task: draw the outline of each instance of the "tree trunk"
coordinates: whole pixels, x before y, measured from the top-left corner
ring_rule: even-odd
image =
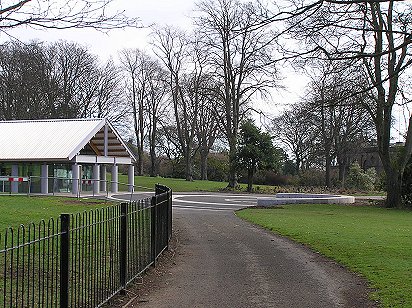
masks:
[[[341,184],[342,189],[343,188],[345,187],[346,171],[346,164],[344,162],[340,162],[339,165],[339,180]]]
[[[394,208],[399,207],[402,203],[401,193],[402,181],[402,177],[401,173],[394,169],[392,170],[386,174],[387,176],[387,196],[385,204],[386,207],[390,208]]]
[[[139,154],[138,169],[138,175],[142,176],[143,175],[144,163],[143,159],[144,153],[143,147],[144,145],[144,123],[143,104],[143,99],[140,99],[139,106],[139,112],[138,110],[139,117],[139,121],[140,143],[138,144],[140,155]]]
[[[343,188],[345,187],[346,173],[347,163],[348,159],[347,158],[347,154],[338,153],[337,155],[338,169],[339,174],[338,175],[339,181],[342,189]]]
[[[139,121],[137,108],[136,104],[136,91],[135,87],[136,81],[134,76],[132,73],[132,99],[133,113],[134,131],[136,139],[136,144],[138,156],[137,163],[137,173],[138,175],[142,175],[142,170],[141,166],[143,166],[143,151],[140,146],[141,143],[140,140]]]
[[[232,136],[229,140],[229,169],[228,184],[227,188],[234,188],[238,185],[237,178],[237,174],[236,165],[237,161],[236,152],[237,152],[236,145],[236,137]]]
[[[331,186],[331,159],[330,155],[327,154],[326,157],[326,162],[325,179],[325,184],[329,189]]]
[[[296,170],[296,174],[299,174],[300,173],[301,159],[299,154],[295,152],[296,161],[295,166]]]
[[[155,115],[153,111],[152,125],[151,132],[149,128],[149,141],[150,163],[151,161],[150,170],[150,176],[153,177],[157,176],[158,170],[157,172],[157,167],[156,146],[156,142],[157,124],[157,120]]]
[[[140,146],[140,143],[138,146],[138,155],[137,170],[137,174],[140,176],[144,175],[143,174],[143,151]]]
[[[208,151],[204,149],[203,148],[200,152],[200,162],[201,180],[207,180],[208,178],[207,170],[208,168]]]
[[[153,147],[151,147],[150,152],[150,158],[151,162],[150,171],[150,176],[153,177],[157,176],[157,172],[156,168],[157,160],[155,151]]]
[[[144,154],[143,147],[143,141],[144,135],[141,111],[139,106],[139,116],[138,114],[139,120],[138,119],[139,127],[139,137],[137,145],[138,149],[138,155],[137,174],[140,176],[144,175],[143,174],[143,158]]]
[[[186,181],[193,181],[193,177],[192,170],[193,170],[192,163],[192,158],[190,154],[191,153],[186,153],[185,158],[185,162],[186,166],[185,169]]]
[[[248,192],[252,192],[253,178],[254,173],[252,168],[251,168],[249,169],[248,170],[248,181],[247,190]]]

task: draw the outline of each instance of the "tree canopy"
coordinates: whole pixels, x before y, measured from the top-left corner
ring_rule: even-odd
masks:
[[[252,120],[248,119],[241,124],[240,128],[239,143],[236,157],[238,162],[236,163],[238,171],[245,169],[247,170],[248,186],[247,190],[252,192],[253,176],[257,170],[272,169],[280,169],[282,157],[281,156],[281,150],[275,147],[272,142],[272,139],[269,133],[263,132],[256,126]]]

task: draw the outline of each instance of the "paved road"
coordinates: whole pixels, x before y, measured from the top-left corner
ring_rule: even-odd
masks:
[[[334,263],[323,258],[302,246],[253,226],[236,217],[232,211],[243,207],[256,204],[256,199],[250,196],[207,194],[174,194],[174,227],[177,232],[179,246],[175,260],[175,264],[161,280],[160,286],[143,298],[130,305],[132,307],[302,307],[373,307],[373,303],[366,301],[367,290],[363,281]]]

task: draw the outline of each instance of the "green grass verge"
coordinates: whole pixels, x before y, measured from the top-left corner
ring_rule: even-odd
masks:
[[[187,181],[183,179],[156,177],[142,176],[135,176],[135,185],[150,188],[148,189],[153,190],[156,183],[160,183],[169,187],[174,191],[179,192],[188,192],[201,191],[216,192],[224,190],[227,186],[228,182],[207,181],[201,180]],[[253,187],[253,193],[274,194],[280,192],[303,192],[302,187],[296,186],[277,186],[254,184]],[[384,196],[386,192],[364,192],[344,191],[336,190],[330,192],[333,193],[346,194],[360,196],[371,196],[380,195]],[[326,193],[325,187],[315,188],[311,191],[309,186],[307,192],[314,193]],[[127,183],[128,181],[127,175],[119,174],[119,183]],[[240,184],[236,192],[246,192],[247,184]],[[119,190],[127,191],[127,186],[123,185],[119,185]],[[108,173],[108,179],[110,179],[110,173]],[[143,189],[136,187],[138,191]]]
[[[76,213],[91,209],[106,207],[110,205],[111,203],[100,200],[67,198],[59,197],[43,197],[33,196],[29,197],[25,196],[3,196],[0,196],[0,234],[9,226],[16,228],[21,224],[26,225],[31,222],[38,223],[43,219],[46,220],[50,218],[58,218],[61,213]]]
[[[306,244],[316,251],[333,259],[367,278],[372,288],[377,290],[371,294],[372,299],[377,300],[385,307],[412,307],[412,211],[387,209],[367,206],[311,205],[292,205],[277,209],[248,209],[237,212],[238,216],[282,235],[287,236],[298,242]]]
[[[49,307],[59,302],[59,296],[57,292],[55,297],[49,296],[57,290],[60,272],[58,271],[60,254],[58,247],[60,241],[56,235],[47,239],[41,238],[48,234],[47,219],[51,217],[56,218],[62,213],[75,213],[108,207],[114,203],[93,199],[83,199],[56,197],[20,196],[12,196],[0,195],[0,250],[4,250],[0,254],[0,307],[17,307],[18,302],[22,306],[46,306],[45,299]],[[119,224],[112,221],[110,213],[99,213],[92,216],[86,215],[75,224],[70,235],[70,275],[73,282],[70,291],[76,293],[75,302],[87,307],[95,304],[96,296],[99,296],[98,303],[110,294],[105,291],[112,283],[114,288],[118,286],[118,254],[120,242]],[[147,208],[137,213],[129,213],[129,240],[133,245],[129,248],[129,252],[133,259],[128,261],[128,272],[130,276],[136,275],[150,263],[150,220],[151,210]],[[37,226],[28,231],[27,227],[31,221]],[[13,232],[2,233],[10,226],[14,228]],[[58,230],[55,223],[51,229],[54,235]],[[45,227],[38,223],[43,219],[47,220]],[[20,224],[24,224],[26,228],[17,229]],[[119,212],[112,213],[117,216]],[[101,292],[95,292],[101,288]]]
[[[220,182],[199,180],[189,181],[183,179],[169,178],[157,177],[139,176],[135,176],[135,185],[150,188],[153,192],[155,184],[159,183],[163,185],[170,187],[173,191],[180,192],[203,191],[207,191],[216,192],[226,187],[228,182]],[[119,175],[119,182],[124,183],[128,183],[127,175]],[[136,190],[142,190],[137,187]]]

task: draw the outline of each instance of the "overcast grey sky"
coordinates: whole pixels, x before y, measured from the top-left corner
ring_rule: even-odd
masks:
[[[27,41],[35,39],[43,41],[55,41],[61,39],[69,41],[74,41],[87,46],[91,52],[100,56],[104,61],[110,56],[116,56],[118,51],[124,48],[144,48],[147,44],[147,36],[150,32],[150,29],[136,29],[130,28],[126,29],[112,30],[106,34],[93,29],[37,30],[27,27],[22,26],[6,33],[8,33],[21,41]],[[124,11],[128,17],[138,17],[142,22],[142,24],[148,26],[152,24],[164,24],[175,25],[179,27],[186,28],[190,27],[190,20],[189,16],[194,8],[194,0],[141,0],[137,1],[123,0],[115,0],[109,8],[112,11]],[[0,33],[0,40],[3,41],[10,39],[6,34]]]
[[[107,34],[91,29],[44,30],[37,30],[30,28],[20,27],[16,29],[8,32],[16,38],[24,42],[36,39],[43,41],[56,41],[60,39],[77,42],[88,47],[91,52],[99,56],[101,60],[105,61],[111,56],[116,60],[119,51],[125,48],[132,48],[147,49],[151,47],[148,44],[148,36],[151,30],[149,28],[143,29],[134,29],[112,30]],[[114,0],[110,9],[115,11],[124,10],[127,16],[140,18],[142,24],[148,26],[152,24],[165,25],[171,25],[190,30],[191,24],[190,16],[195,8],[195,0],[141,0],[137,1],[125,0]],[[297,100],[299,96],[303,96],[303,88],[307,81],[305,77],[296,74],[290,69],[286,68],[283,73],[285,90],[280,90],[273,92],[273,97],[276,107],[273,104],[261,106],[265,111],[269,111],[276,114],[285,104],[291,103]],[[0,35],[0,41],[5,41],[9,39],[4,33]]]
[[[127,48],[138,48],[143,50],[151,47],[148,44],[148,36],[151,29],[135,29],[113,30],[106,34],[90,29],[46,30],[35,30],[30,28],[20,27],[16,29],[8,32],[16,38],[24,42],[36,39],[43,41],[56,41],[60,39],[77,42],[88,47],[91,52],[99,56],[101,60],[105,61],[111,56],[116,60],[118,56],[118,51]],[[177,26],[183,29],[190,30],[191,24],[190,16],[195,8],[195,0],[114,0],[110,9],[115,11],[124,10],[127,16],[140,18],[142,24],[148,26],[152,24]],[[276,116],[286,106],[297,101],[300,97],[304,96],[304,88],[309,78],[296,73],[290,67],[284,67],[282,70],[284,90],[278,90],[273,92],[273,103],[263,105],[262,109],[268,113]],[[405,125],[401,122],[407,121],[400,118],[404,111],[398,110],[397,112],[398,129],[401,133],[397,132],[394,136],[401,140],[401,135]],[[0,42],[8,41],[9,37],[5,34],[0,32]]]

